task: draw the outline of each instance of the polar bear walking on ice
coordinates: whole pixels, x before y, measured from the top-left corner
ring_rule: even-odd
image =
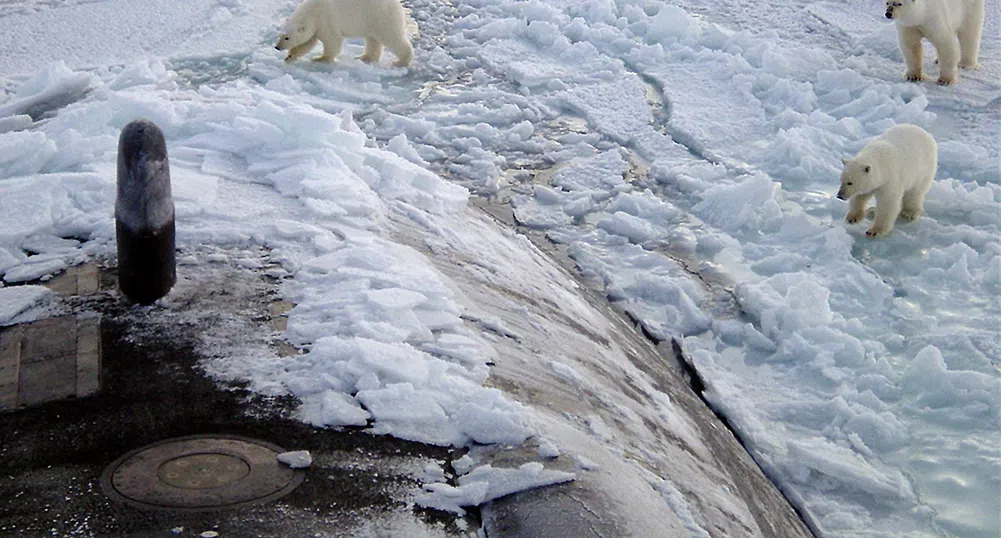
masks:
[[[984,0],[886,0],[886,18],[895,20],[899,45],[907,67],[905,78],[910,81],[922,80],[922,38],[927,38],[936,49],[940,72],[938,83],[944,85],[955,83],[957,79],[957,67],[978,69],[978,56],[985,15]]]
[[[908,220],[915,220],[922,212],[924,199],[933,182],[937,168],[937,145],[933,137],[923,129],[915,125],[904,124],[891,127],[881,135],[864,146],[854,158],[844,158],[840,189],[837,194],[837,199],[850,199],[846,220],[852,224],[864,218],[867,201],[872,197],[877,198],[874,223],[865,235],[872,237],[880,237],[890,233],[898,216]]]
[[[289,51],[285,61],[290,62],[306,54],[319,42],[323,44],[323,53],[313,61],[334,62],[339,55],[345,38],[365,38],[365,51],[359,59],[369,64],[380,61],[384,45],[398,57],[395,66],[402,67],[409,65],[413,56],[413,49],[406,35],[406,14],[399,0],[305,0],[295,10],[284,26],[275,48]]]

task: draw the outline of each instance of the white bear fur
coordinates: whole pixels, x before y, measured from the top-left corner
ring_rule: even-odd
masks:
[[[985,14],[984,0],[886,0],[886,17],[895,21],[898,34],[898,42],[907,67],[905,78],[910,81],[922,80],[922,38],[928,39],[936,49],[940,72],[938,83],[944,85],[956,83],[958,67],[978,69],[978,56]]]
[[[937,145],[933,137],[923,129],[915,125],[901,124],[892,127],[862,148],[854,158],[842,158],[844,166],[841,177],[841,187],[837,195],[838,199],[850,199],[846,220],[852,224],[864,218],[867,201],[872,197],[876,198],[875,220],[866,235],[872,237],[884,236],[890,233],[898,216],[908,220],[915,220],[922,212],[924,199],[933,182],[937,168]]]
[[[298,6],[285,24],[276,44],[276,49],[289,51],[285,61],[290,62],[306,54],[319,42],[323,44],[323,54],[313,60],[332,62],[339,56],[345,38],[365,38],[365,51],[359,58],[367,63],[377,63],[381,57],[383,46],[388,48],[398,57],[394,65],[401,67],[409,65],[413,56],[413,50],[406,35],[406,14],[399,0],[306,0]]]

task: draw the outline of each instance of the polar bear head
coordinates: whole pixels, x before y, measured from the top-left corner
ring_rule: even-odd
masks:
[[[846,200],[856,195],[872,192],[882,185],[877,167],[863,156],[852,159],[842,157],[843,169],[841,176],[841,185],[837,195],[838,199]]]
[[[294,16],[287,21],[278,37],[279,38],[275,47],[278,50],[288,50],[303,44],[312,39],[316,32],[315,25],[309,21],[300,21]]]
[[[926,0],[885,0],[886,11],[884,16],[887,18],[909,26],[920,24],[923,18],[924,4]]]

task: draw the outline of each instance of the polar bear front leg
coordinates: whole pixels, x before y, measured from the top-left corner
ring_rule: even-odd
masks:
[[[284,61],[287,62],[291,62],[301,57],[306,54],[315,46],[318,41],[318,37],[313,37],[308,41],[289,50],[288,54]]]
[[[371,37],[365,37],[365,48],[364,53],[357,58],[366,63],[377,63],[381,58],[383,47],[379,41]]]
[[[957,75],[959,59],[959,46],[958,41],[954,35],[949,35],[942,38],[936,39],[933,43],[936,49],[940,72],[938,83],[940,85],[949,85],[955,83],[957,79]]]
[[[318,62],[334,62],[340,54],[343,44],[344,39],[340,36],[335,36],[320,40],[323,44],[323,52],[321,56],[313,58],[313,61]]]
[[[895,221],[900,213],[902,202],[902,192],[896,191],[880,192],[876,196],[877,202],[875,214],[874,223],[866,233],[867,237],[882,237],[890,233],[893,229]]]
[[[849,210],[846,216],[846,221],[849,223],[855,223],[864,218],[865,214],[865,209],[868,202],[873,195],[870,193],[853,196],[849,202]]]
[[[922,33],[918,28],[912,27],[904,27],[898,25],[898,42],[907,67],[905,74],[905,79],[913,82],[922,80],[922,64],[923,60],[922,39]]]

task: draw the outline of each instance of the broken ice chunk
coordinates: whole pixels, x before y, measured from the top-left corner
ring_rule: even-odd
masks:
[[[282,453],[277,456],[278,461],[284,463],[293,469],[297,469],[309,467],[313,461],[309,451],[302,450],[300,451],[293,451]]]

